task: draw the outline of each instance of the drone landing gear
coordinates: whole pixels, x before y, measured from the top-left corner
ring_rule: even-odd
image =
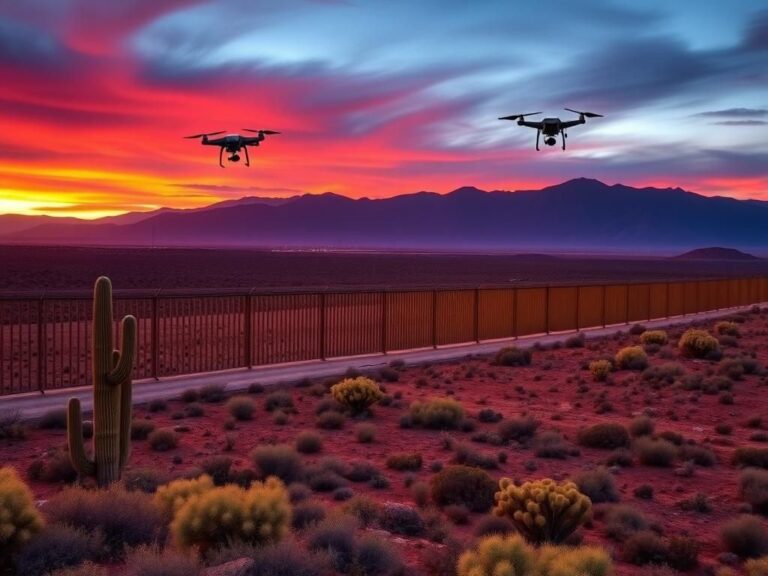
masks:
[[[562,132],[562,150],[565,150],[566,148],[566,138],[567,136],[565,132]]]
[[[537,130],[536,143],[536,150],[538,151],[540,150],[539,145],[540,135],[541,131],[539,130]]]
[[[224,168],[223,159],[224,146],[220,147],[219,163],[220,167]]]
[[[243,147],[243,149],[245,153],[246,163],[245,161],[245,166],[248,167],[250,166],[249,156],[248,149],[247,145]]]

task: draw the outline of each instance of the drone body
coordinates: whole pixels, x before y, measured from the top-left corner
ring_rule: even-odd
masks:
[[[554,146],[558,135],[562,134],[562,149],[566,150],[566,141],[567,135],[565,130],[573,126],[586,123],[586,118],[602,117],[602,115],[589,112],[582,112],[566,108],[565,110],[579,114],[579,118],[575,120],[563,121],[558,118],[545,118],[539,122],[526,121],[525,117],[542,113],[540,112],[513,115],[499,118],[501,120],[516,120],[518,125],[537,129],[536,146],[536,150],[539,151],[539,141],[542,134],[544,135],[544,143],[549,146]]]
[[[239,134],[232,134],[219,138],[208,138],[225,132],[223,131],[199,134],[184,137],[190,139],[201,138],[201,144],[211,146],[220,146],[219,163],[220,167],[224,167],[223,160],[223,155],[226,150],[228,157],[228,161],[237,163],[240,159],[239,151],[244,150],[246,160],[245,165],[250,166],[248,150],[248,146],[258,146],[269,135],[280,134],[280,132],[269,130],[262,130],[242,129],[248,132],[252,132],[258,134],[255,136],[243,136]]]

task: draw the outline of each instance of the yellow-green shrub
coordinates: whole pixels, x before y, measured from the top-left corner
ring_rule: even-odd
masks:
[[[174,515],[191,497],[198,496],[214,488],[214,483],[212,479],[209,475],[203,475],[194,479],[183,479],[175,480],[165,485],[158,488],[154,496],[154,501],[163,514],[167,519],[171,519]]]
[[[606,381],[613,369],[613,365],[611,361],[606,359],[600,359],[589,362],[589,370],[594,380],[599,382]]]
[[[347,378],[332,386],[330,390],[331,394],[336,401],[346,407],[354,414],[359,414],[366,411],[371,406],[382,399],[384,395],[379,386],[376,382],[369,378],[363,376],[355,378]]]
[[[475,548],[464,552],[459,559],[457,569],[458,576],[534,576],[611,576],[613,572],[612,562],[608,554],[602,548],[592,547],[544,546],[536,549],[527,543],[518,535],[503,536],[493,535],[481,540]]]
[[[719,349],[719,344],[717,339],[704,330],[690,329],[685,332],[680,339],[678,345],[679,350],[684,356],[696,358],[704,358]]]
[[[746,576],[768,576],[768,556],[764,556],[756,559],[751,559],[746,562],[744,568],[745,568]]]
[[[497,516],[506,516],[513,522],[520,533],[530,542],[537,544],[545,542],[558,543],[562,542],[586,520],[591,510],[591,500],[580,492],[573,482],[558,483],[550,479],[546,479],[526,482],[518,487],[508,478],[502,478],[500,482],[500,490],[495,494],[496,506],[492,512]]]
[[[171,531],[177,544],[182,548],[199,547],[202,552],[238,541],[248,544],[257,545],[279,541],[287,531],[291,518],[291,507],[288,492],[282,482],[274,477],[269,477],[264,483],[256,482],[247,490],[234,485],[213,488],[198,495],[190,497],[177,511],[171,524]]]
[[[733,322],[727,321],[720,321],[715,324],[715,332],[719,335],[727,335],[737,337],[740,335],[739,328],[738,324]]]
[[[450,429],[457,428],[461,423],[464,417],[464,410],[461,404],[457,401],[450,398],[434,398],[423,402],[416,401],[411,404],[409,413],[413,425],[418,426],[435,429]]]
[[[643,345],[655,344],[658,345],[665,345],[668,340],[667,333],[662,330],[652,330],[644,332],[640,337],[640,340]]]
[[[0,568],[5,559],[9,559],[12,553],[43,528],[43,519],[35,506],[31,491],[19,477],[14,468],[9,466],[0,468]]]
[[[624,369],[635,370],[641,370],[647,367],[648,363],[647,355],[644,349],[640,346],[632,346],[623,348],[617,352],[615,359],[617,366]]]

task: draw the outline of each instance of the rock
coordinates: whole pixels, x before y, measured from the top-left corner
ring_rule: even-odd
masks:
[[[734,566],[739,564],[739,558],[736,554],[728,552],[724,552],[719,554],[717,558],[720,563],[726,565],[730,566]]]
[[[244,576],[249,569],[253,566],[254,560],[250,558],[241,558],[223,564],[205,569],[202,576]]]

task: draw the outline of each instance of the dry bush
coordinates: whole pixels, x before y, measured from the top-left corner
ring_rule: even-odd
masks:
[[[600,382],[606,381],[613,370],[613,362],[607,359],[599,359],[590,362],[588,366],[590,372],[594,380]]]
[[[421,469],[422,465],[422,459],[421,454],[414,452],[400,452],[391,454],[386,461],[386,466],[394,470],[403,471],[415,471]]]
[[[19,575],[30,576],[46,576],[56,570],[77,565],[87,561],[97,561],[101,558],[104,545],[101,534],[97,532],[90,532],[81,528],[75,528],[67,525],[53,524],[46,527],[23,547],[15,558],[16,571]]]
[[[256,406],[255,402],[247,396],[234,396],[227,401],[226,406],[231,416],[237,420],[242,421],[247,421],[252,419]]]
[[[644,370],[648,365],[648,359],[645,350],[639,346],[631,346],[623,348],[616,353],[615,360],[616,364],[620,369],[637,370]]]
[[[473,512],[486,512],[494,505],[494,496],[498,488],[497,482],[487,473],[477,468],[460,465],[451,465],[445,467],[431,478],[431,493],[432,499],[438,506],[445,506],[455,504],[460,504],[465,506]]]
[[[640,462],[645,465],[657,467],[669,467],[677,456],[678,449],[671,443],[662,439],[655,439],[642,437],[635,440],[633,444],[633,448]]]
[[[604,521],[606,534],[609,538],[620,541],[624,541],[635,533],[649,529],[649,523],[645,516],[638,510],[632,506],[624,504],[617,504],[609,508],[605,515]]]
[[[650,330],[646,331],[640,335],[640,340],[643,345],[657,345],[661,346],[665,345],[668,341],[667,333],[663,330]]]
[[[41,530],[44,524],[43,518],[35,506],[34,499],[31,491],[18,475],[13,467],[8,466],[0,468],[0,573],[5,567],[6,561],[10,559],[11,555],[24,545],[37,533]]]
[[[725,549],[743,558],[755,558],[768,553],[768,533],[758,518],[744,515],[733,519],[725,523],[721,528],[720,533]]]
[[[456,400],[449,398],[433,398],[423,402],[415,401],[410,405],[409,414],[411,423],[415,426],[433,429],[456,429],[461,425],[464,419],[464,410],[461,404]]]
[[[768,514],[768,471],[757,469],[748,469],[742,472],[740,479],[740,494],[743,499],[751,505],[754,511],[763,514]]]
[[[148,437],[148,443],[152,449],[159,452],[172,450],[178,446],[178,435],[172,428],[161,428],[151,432]]]
[[[689,329],[679,338],[678,347],[683,356],[694,358],[716,358],[719,351],[719,342],[705,330]]]
[[[529,416],[525,416],[506,419],[499,423],[497,430],[497,434],[505,444],[511,441],[524,442],[532,438],[540,425],[540,422]]]
[[[735,450],[732,459],[733,464],[740,467],[768,468],[768,448],[740,447]]]
[[[495,361],[495,365],[506,366],[525,366],[530,365],[532,358],[532,354],[530,350],[524,349],[520,349],[516,347],[507,347],[502,349],[496,354]]]
[[[319,434],[309,431],[302,431],[296,436],[295,446],[297,451],[304,454],[312,454],[320,452],[323,446],[322,438]]]
[[[369,410],[372,405],[380,401],[384,395],[377,383],[369,378],[360,376],[356,378],[347,378],[332,386],[330,390],[332,397],[340,404],[346,407],[354,415],[362,414]],[[396,370],[394,370],[395,375],[399,376]]]
[[[630,437],[626,428],[620,424],[612,423],[599,423],[583,429],[578,432],[577,440],[580,445],[591,448],[610,449],[620,448],[629,446],[630,442]]]
[[[264,445],[256,447],[251,453],[251,458],[262,478],[270,476],[275,476],[279,478],[287,484],[301,479],[304,468],[301,458],[297,451],[292,446],[285,444],[279,444],[275,445]]]
[[[593,503],[615,502],[619,500],[619,493],[613,476],[609,471],[604,468],[599,468],[595,470],[581,472],[575,477],[574,481],[582,493],[589,497]]]

